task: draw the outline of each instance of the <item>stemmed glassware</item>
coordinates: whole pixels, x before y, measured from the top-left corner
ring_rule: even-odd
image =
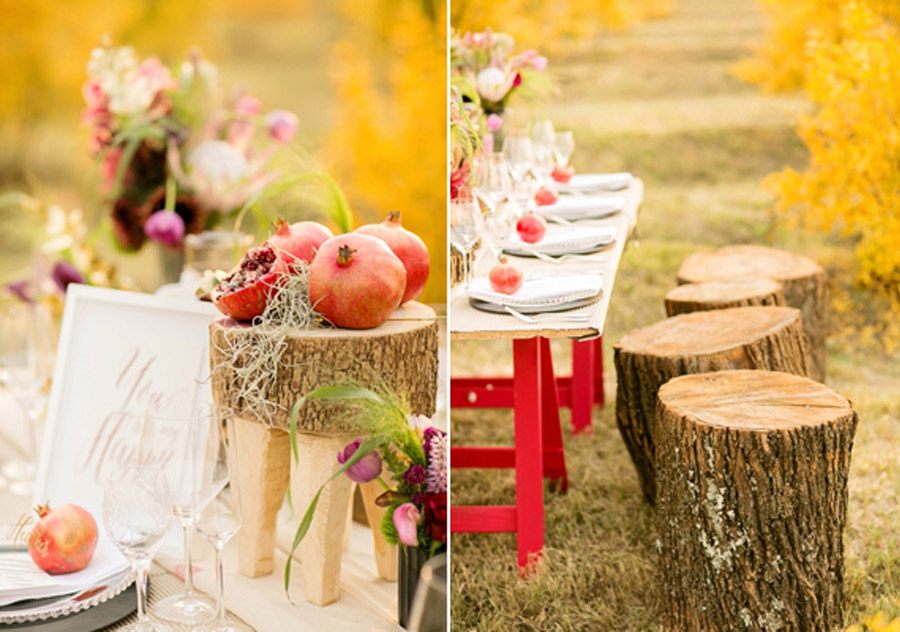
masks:
[[[113,473],[105,485],[103,504],[103,522],[108,537],[130,562],[135,576],[138,621],[127,628],[124,632],[171,632],[171,628],[152,619],[147,611],[147,582],[152,561],[170,525],[171,516],[166,478],[161,468],[135,465]]]
[[[509,136],[505,138],[503,146],[503,152],[508,168],[513,180],[513,184],[517,185],[523,182],[529,175],[534,165],[535,159],[531,138],[527,136]]]
[[[575,149],[575,144],[574,135],[571,130],[555,132],[555,156],[556,164],[562,167],[567,166]]]
[[[510,194],[512,184],[508,168],[502,153],[490,153],[482,156],[476,161],[472,177],[473,190],[477,197],[482,200],[489,209],[493,209]]]
[[[53,327],[49,313],[42,305],[8,304],[0,315],[0,387],[9,388],[26,417],[28,443],[25,457],[5,463],[2,469],[2,475],[10,480],[10,491],[17,495],[28,496],[32,493],[39,445],[40,426],[46,407],[53,366]]]
[[[513,201],[506,199],[486,211],[484,218],[484,225],[483,234],[494,256],[498,258],[504,245],[510,236],[515,219],[515,210],[517,206]]]
[[[228,427],[221,419],[213,417],[207,432],[212,440],[207,442],[202,461],[202,495],[206,508],[197,524],[197,530],[215,548],[216,562],[216,616],[214,620],[198,629],[204,632],[251,632],[250,628],[240,623],[227,621],[224,600],[224,584],[223,551],[226,544],[240,529],[240,496],[237,487],[228,483],[237,478],[238,454],[233,433],[228,433]]]
[[[470,271],[469,256],[478,239],[482,226],[482,214],[477,200],[470,195],[465,195],[450,203],[450,236],[451,242],[463,257],[464,265],[464,284],[468,284],[470,277]]]
[[[534,157],[534,172],[542,183],[549,179],[553,171],[555,155],[555,133],[552,121],[548,120],[542,120],[537,122],[533,125],[532,136],[532,141]]]

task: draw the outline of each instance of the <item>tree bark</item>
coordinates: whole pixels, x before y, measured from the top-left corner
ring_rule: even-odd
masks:
[[[667,317],[698,311],[706,311],[736,307],[757,305],[764,306],[784,306],[785,300],[780,283],[773,279],[762,278],[723,282],[690,283],[677,286],[668,292],[665,299]]]
[[[652,505],[655,495],[654,467],[656,398],[660,386],[672,378],[686,374],[731,369],[765,369],[783,371],[800,375],[809,375],[809,360],[799,311],[793,308],[751,306],[679,315],[629,333],[615,346],[614,355],[617,377],[616,421],[637,470],[645,498]]]
[[[794,254],[762,246],[748,245],[735,245],[721,248],[713,252],[695,253],[684,260],[679,269],[677,279],[679,284],[715,281],[727,281],[750,277],[762,277],[775,279],[781,283],[786,305],[800,309],[803,315],[803,324],[812,360],[812,378],[823,382],[826,375],[826,344],[828,312],[826,278],[823,269],[813,260]]]
[[[661,559],[661,629],[683,631],[732,630],[842,630],[843,564],[842,532],[846,522],[848,473],[857,417],[847,400],[825,386],[802,377],[766,371],[727,371],[678,377],[660,388],[657,458],[658,490],[657,521]]]
[[[291,408],[300,397],[323,385],[349,380],[368,387],[384,387],[406,399],[413,413],[430,416],[435,412],[438,354],[438,327],[433,309],[411,301],[381,326],[372,330],[318,329],[298,331],[287,338],[277,372],[265,386],[264,398],[279,405],[272,426],[288,429]],[[239,325],[228,319],[220,319],[210,324],[213,398],[218,405],[228,408],[232,414],[248,419],[255,418],[247,404],[236,392],[233,367],[243,363],[240,357],[235,364],[231,359],[232,347],[238,340],[268,335],[256,327]],[[348,405],[308,401],[301,407],[298,419],[298,432],[326,435],[343,435],[360,431],[346,413]]]

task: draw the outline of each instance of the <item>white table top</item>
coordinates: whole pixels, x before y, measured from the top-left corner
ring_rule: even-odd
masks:
[[[450,315],[451,339],[510,339],[534,337],[588,339],[602,336],[617,271],[629,236],[636,225],[638,211],[643,198],[644,186],[640,179],[634,178],[627,190],[607,194],[628,197],[624,209],[619,213],[600,220],[579,221],[576,225],[611,227],[616,230],[616,241],[612,246],[592,255],[583,257],[576,261],[550,263],[538,259],[514,257],[509,259],[527,276],[546,276],[554,274],[601,273],[604,279],[602,295],[598,301],[586,307],[568,311],[567,314],[585,314],[589,318],[583,322],[565,322],[547,317],[537,324],[528,324],[510,315],[487,313],[471,306],[462,286],[457,286],[451,296]],[[479,257],[475,264],[475,276],[486,276],[496,261],[489,255]]]

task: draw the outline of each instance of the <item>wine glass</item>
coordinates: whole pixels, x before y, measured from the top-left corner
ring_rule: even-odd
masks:
[[[508,199],[499,203],[495,206],[487,211],[484,216],[484,234],[490,248],[494,256],[498,257],[503,247],[510,235],[515,216],[514,211],[517,205]]]
[[[217,439],[208,442],[203,458],[202,494],[205,499],[206,508],[197,524],[198,531],[214,547],[216,560],[216,616],[214,621],[198,628],[204,632],[252,632],[250,628],[240,623],[227,620],[224,602],[224,582],[223,551],[226,544],[241,529],[240,514],[240,495],[236,486],[228,484],[237,478],[238,454],[234,434],[229,432],[229,427],[217,419],[209,427],[210,436]]]
[[[554,166],[555,152],[555,133],[552,121],[548,120],[542,120],[537,122],[533,125],[532,136],[532,141],[534,157],[534,171],[542,183],[550,178]]]
[[[450,203],[450,236],[451,242],[463,256],[464,266],[464,283],[468,284],[470,273],[469,255],[478,239],[481,228],[482,214],[477,201],[472,196],[462,196]]]
[[[575,143],[573,131],[561,131],[555,133],[555,159],[557,165],[564,167],[568,165],[572,154],[575,148]]]
[[[45,412],[53,366],[52,320],[46,308],[39,304],[8,304],[0,316],[0,386],[10,390],[26,417],[25,433],[28,443],[22,458],[6,462],[2,469],[2,475],[10,480],[10,491],[19,496],[31,496],[35,476],[39,442],[40,425]]]
[[[480,157],[476,162],[472,177],[473,189],[477,197],[481,199],[488,208],[493,208],[508,196],[512,186],[509,171],[502,153],[490,153]]]
[[[184,593],[168,596],[154,605],[153,614],[164,620],[187,624],[195,624],[211,621],[217,612],[211,599],[195,592],[194,587],[191,549],[194,536],[196,523],[209,499],[202,494],[205,484],[204,478],[208,473],[204,466],[205,455],[209,448],[207,444],[212,441],[218,447],[218,435],[209,430],[219,421],[215,408],[209,405],[199,406],[184,402],[174,402],[173,409],[186,411],[182,414],[161,414],[147,415],[146,422],[153,436],[169,437],[178,436],[182,439],[176,443],[179,451],[164,468],[170,491],[171,511],[182,525],[184,557]]]
[[[531,138],[527,136],[509,136],[504,140],[503,151],[514,185],[517,185],[525,180],[532,169],[535,161]]]
[[[130,562],[135,577],[138,621],[123,632],[173,632],[170,627],[151,618],[147,611],[147,582],[152,561],[169,527],[171,516],[166,478],[159,467],[134,465],[127,468],[114,472],[105,485],[103,503],[103,522],[108,537]]]

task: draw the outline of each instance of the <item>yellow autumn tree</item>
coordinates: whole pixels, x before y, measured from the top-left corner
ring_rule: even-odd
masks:
[[[342,7],[347,25],[343,30],[344,36],[335,48],[334,74],[339,98],[334,129],[326,144],[335,174],[351,201],[359,223],[380,222],[390,210],[400,211],[404,226],[421,236],[430,250],[432,269],[428,284],[420,300],[439,303],[445,299],[446,279],[446,225],[445,214],[447,182],[446,135],[446,35],[445,3],[435,0],[373,0],[367,4],[345,0]]]
[[[887,296],[895,308],[900,307],[900,142],[900,28],[866,2],[851,2],[842,10],[837,41],[826,40],[810,43],[809,50],[811,62],[806,73],[805,90],[816,105],[816,111],[799,122],[798,133],[810,152],[809,165],[802,172],[789,168],[768,178],[766,184],[776,192],[779,209],[799,215],[812,227],[826,229],[838,226],[857,239],[860,283]]]

